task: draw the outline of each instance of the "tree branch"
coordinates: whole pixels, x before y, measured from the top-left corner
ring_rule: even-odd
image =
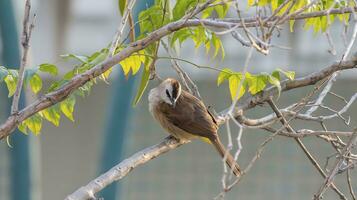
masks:
[[[168,151],[176,148],[181,145],[172,137],[168,137],[162,142],[156,145],[152,146],[137,153],[127,159],[123,161],[113,168],[107,172],[96,179],[92,181],[87,185],[81,188],[65,199],[67,200],[82,199],[87,199],[94,196],[94,194],[102,189],[106,186],[114,181],[118,180],[122,178],[133,169],[138,166],[145,163],[158,156]],[[340,70],[350,69],[356,67],[355,61],[347,61],[343,62],[339,65],[334,64],[320,71],[293,81],[285,81],[282,88],[284,92],[285,91],[296,88],[302,87],[313,84],[326,77],[330,75],[334,72]],[[264,95],[258,94],[259,97],[252,96],[247,99],[248,102],[241,104],[244,105],[248,105],[245,107],[240,107],[248,109],[254,105],[249,103],[253,98],[255,105],[262,103],[270,98],[267,98],[276,92],[274,88],[267,88],[263,93]],[[219,120],[219,124],[223,124],[226,120],[223,119]],[[240,115],[239,111],[236,115]],[[220,113],[223,114],[224,110]],[[349,134],[347,133],[340,133],[343,134]],[[333,134],[332,132],[327,134]],[[267,95],[268,97],[263,98]]]
[[[322,195],[326,190],[329,186],[333,184],[333,181],[339,170],[341,165],[342,165],[346,158],[350,153],[352,148],[356,145],[357,139],[356,129],[355,131],[354,129],[354,133],[351,137],[348,144],[347,144],[343,150],[340,158],[336,160],[336,162],[332,170],[331,170],[329,175],[327,176],[326,177],[324,182],[315,196],[314,199],[321,199]]]
[[[316,160],[309,151],[304,144],[299,138],[294,138],[294,139],[305,154],[312,163],[316,168],[318,170],[322,177],[326,178],[327,177],[326,175]],[[271,97],[270,97],[268,101],[268,103],[276,114],[280,119],[281,122],[287,131],[293,134],[296,134],[295,130],[292,128],[288,122],[284,117],[278,108],[273,101]],[[339,195],[341,199],[347,199],[343,193],[332,183],[330,184],[331,188]]]
[[[19,123],[36,113],[66,99],[71,93],[92,79],[100,75],[122,60],[128,57],[133,53],[143,49],[153,43],[173,32],[186,27],[199,26],[203,24],[207,26],[211,26],[219,28],[226,28],[241,22],[228,22],[217,20],[207,19],[203,20],[199,19],[191,19],[189,20],[181,20],[170,23],[151,33],[145,38],[132,43],[117,54],[112,57],[107,59],[89,70],[72,78],[71,80],[60,88],[44,96],[22,110],[16,115],[12,114],[0,127],[0,140],[1,140],[10,134],[16,127]],[[354,68],[356,63],[354,59],[351,61],[346,61],[335,64],[328,68],[303,79],[298,79],[294,81],[286,81],[282,83],[282,91],[314,84],[318,81],[336,71],[347,69]],[[251,96],[241,103],[238,104],[238,108],[245,109],[252,107],[266,100],[271,95],[276,93],[277,89],[273,87],[257,95]],[[292,17],[289,19],[303,19],[309,17],[327,15],[326,11],[318,11],[320,12],[308,13],[303,13]],[[341,9],[337,12],[346,12],[344,13],[352,12],[352,9]],[[333,10],[332,9],[331,14],[336,14],[337,11]],[[246,24],[250,20],[245,20]]]
[[[281,83],[281,90],[286,91],[297,88],[315,84],[319,81],[329,76],[335,72],[349,69],[356,68],[357,62],[357,57],[353,56],[349,61],[336,62],[328,67],[327,67],[320,71],[311,74],[304,77],[293,80],[286,80]],[[271,87],[267,89],[256,95],[249,95],[241,100],[237,105],[237,110],[246,110],[255,106],[269,99],[269,97],[278,93],[278,89],[275,87]]]
[[[133,53],[143,49],[171,33],[186,27],[202,26],[201,25],[217,28],[228,29],[234,27],[241,28],[261,26],[261,20],[265,19],[263,26],[270,26],[279,18],[275,17],[264,17],[260,19],[227,19],[223,20],[209,19],[189,19],[191,15],[183,19],[170,23],[151,33],[143,39],[132,43],[117,54],[109,58],[85,72],[77,75],[59,89],[45,95],[23,109],[19,113],[17,107],[23,81],[24,67],[26,65],[28,46],[27,51],[23,42],[24,50],[20,71],[20,79],[14,97],[12,113],[8,119],[0,127],[0,140],[11,134],[18,124],[38,112],[66,99],[69,95],[89,81],[105,72],[113,66],[129,56]],[[82,187],[66,198],[68,200],[94,198],[94,194],[101,190],[111,183],[124,177],[136,167],[145,163],[160,155],[178,147],[183,144],[172,137],[167,137],[160,143],[145,149],[135,154],[117,165],[107,172],[91,182],[87,185]],[[355,56],[353,59],[333,64],[320,71],[295,80],[286,80],[281,83],[282,92],[297,88],[312,85],[338,71],[349,69],[356,68],[357,60]],[[256,95],[249,95],[238,103],[234,113],[235,117],[239,116],[242,110],[246,110],[266,101],[273,95],[277,94],[278,90],[273,86]],[[331,14],[341,14],[355,12],[357,7],[351,8],[332,9],[314,12],[304,13],[293,13],[276,24],[281,24],[288,20],[297,20],[309,18],[325,16]],[[25,12],[24,27],[29,14],[29,8],[26,6]],[[31,33],[31,27],[25,29],[29,31],[27,39],[29,40]],[[222,119],[218,121],[221,125],[227,119]],[[196,8],[197,13],[203,10],[199,7]],[[278,117],[284,119],[283,114],[280,113]],[[30,0],[26,0],[26,5],[29,4]],[[288,133],[291,132],[288,127]],[[119,30],[120,36],[122,31]],[[223,111],[221,114],[227,113]],[[211,0],[206,2],[213,2]],[[26,14],[28,8],[28,13]]]
[[[109,52],[109,56],[111,56],[115,54],[115,51],[122,37],[123,32],[128,21],[129,21],[130,24],[131,13],[136,1],[137,0],[127,0],[126,7],[125,7],[123,16],[121,21],[118,27],[117,32],[111,44],[111,46]],[[134,29],[133,29],[130,30],[132,36],[133,34]],[[134,41],[133,39],[132,41]]]
[[[143,39],[132,43],[127,47],[112,57],[107,59],[89,70],[81,74],[77,75],[59,89],[47,94],[34,102],[22,110],[16,115],[11,115],[0,127],[0,140],[4,138],[10,134],[16,127],[19,123],[36,113],[66,99],[70,94],[83,85],[92,79],[100,75],[122,60],[128,57],[133,53],[143,49],[149,45],[172,32],[191,25],[189,20],[186,24],[182,21],[178,21],[167,25],[153,32]]]
[[[113,182],[121,179],[124,177],[135,168],[169,151],[170,150],[175,149],[185,143],[180,142],[172,136],[168,136],[160,143],[147,148],[143,150],[138,152],[132,156],[124,160],[105,173],[95,179],[65,198],[65,200],[76,200],[95,199],[95,194],[100,191]]]
[[[19,79],[17,83],[15,92],[14,94],[12,103],[11,108],[11,114],[16,114],[18,111],[19,102],[25,74],[25,67],[27,64],[28,50],[29,52],[31,34],[34,27],[33,21],[30,25],[30,19],[31,2],[30,0],[26,0],[25,3],[25,8],[23,22],[23,27],[21,39],[22,51],[22,55],[21,62],[19,70]]]

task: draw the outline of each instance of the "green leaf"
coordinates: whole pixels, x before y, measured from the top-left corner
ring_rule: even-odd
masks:
[[[187,28],[183,29],[177,31],[173,33],[170,43],[170,46],[173,47],[176,41],[179,40],[179,43],[182,44],[182,42],[186,40],[186,39],[192,35],[191,30]]]
[[[228,79],[233,73],[230,69],[226,68],[222,70],[219,74],[217,80],[217,85],[219,86],[223,81]]]
[[[197,0],[177,0],[173,10],[173,20],[175,20],[175,21],[181,18],[185,15],[188,10],[196,6],[198,2]]]
[[[23,122],[22,122],[18,125],[18,129],[23,133],[27,135],[28,134],[27,129],[27,127],[25,123]]]
[[[133,107],[134,105],[135,107],[140,100],[149,82],[150,72],[150,70],[145,68],[143,72],[141,80],[140,85],[135,98],[133,103]]]
[[[255,5],[255,0],[248,0],[248,6],[252,6]]]
[[[250,75],[246,76],[246,77],[249,87],[249,92],[253,95],[254,95],[263,90],[266,86],[267,80],[267,76],[265,75]]]
[[[278,7],[278,1],[280,0],[271,0],[271,5],[272,11],[275,11]]]
[[[165,17],[163,22],[163,15],[164,13],[162,7],[158,5],[153,5],[153,6],[139,13],[139,20],[140,30],[141,34],[151,32],[155,29],[156,29],[168,23],[168,18]],[[166,15],[168,14],[167,12]]]
[[[30,86],[33,92],[36,94],[42,89],[42,81],[41,77],[37,74],[34,74],[30,80],[29,79]]]
[[[132,54],[131,56],[121,61],[120,64],[124,72],[125,76],[127,76],[131,70],[133,75],[134,75],[138,72],[140,68],[142,63],[144,63],[146,58],[143,54],[145,54],[144,50],[142,50],[137,53]]]
[[[226,3],[222,5],[218,5],[214,7],[215,10],[219,18],[224,18],[226,16],[229,9],[229,7],[230,3]],[[216,1],[216,3],[223,2],[221,1]]]
[[[31,117],[25,120],[24,122],[28,128],[32,133],[36,135],[40,134],[40,132],[42,128],[42,119],[40,115],[38,114],[36,114]]]
[[[241,83],[242,79],[242,75],[239,73],[235,73],[229,77],[229,87],[232,101],[234,101],[236,97],[237,99],[241,98],[244,95],[245,91],[244,83]],[[240,88],[239,93],[237,96],[238,88],[239,86]]]
[[[9,74],[10,75],[17,79],[18,77],[18,70],[10,69],[8,70]]]
[[[100,78],[105,82],[108,83],[107,80],[109,79],[111,72],[112,74],[113,68],[112,67],[110,68],[102,74],[101,74]]]
[[[38,70],[37,68],[27,68],[29,69],[25,69],[24,83],[24,87],[25,87],[30,83],[30,79],[35,75],[33,74],[36,74]]]
[[[74,108],[76,101],[75,97],[73,95],[69,97],[65,100],[60,103],[60,108],[63,114],[69,119],[74,122],[74,119],[73,114]]]
[[[214,9],[213,7],[209,7],[205,9],[202,13],[202,14],[201,18],[204,19],[209,17],[209,15],[210,17]]]
[[[119,8],[119,9],[121,16],[123,16],[125,7],[126,7],[126,0],[118,0]]]
[[[282,73],[288,78],[291,80],[294,80],[295,76],[295,72],[293,71],[285,71],[281,69],[277,69],[278,71]]]
[[[225,54],[223,46],[221,41],[219,37],[218,37],[214,34],[212,34],[212,37],[211,42],[212,42],[214,47],[215,47],[214,57],[215,57],[219,54],[218,53],[220,49],[222,54],[222,59],[224,58]]]
[[[313,29],[315,34],[319,32],[320,29],[321,31],[322,25],[321,27],[321,22],[320,18],[314,18],[314,28]]]
[[[109,51],[108,49],[103,49],[99,52],[97,52],[90,57],[89,56],[90,65],[94,66],[100,63],[106,59],[108,57]]]
[[[337,15],[340,21],[343,22],[348,23],[349,18],[350,14],[348,13],[346,14],[339,14]]]
[[[73,70],[72,70],[68,72],[64,75],[63,79],[64,77],[64,80],[68,80],[72,79],[75,75],[75,71]]]
[[[308,30],[311,26],[314,26],[314,21],[315,23],[314,18],[309,18],[305,20],[305,22],[304,27],[303,25],[304,30]]]
[[[84,94],[80,96],[85,97],[86,94],[89,95],[91,88],[93,85],[94,84],[93,81],[90,81],[88,82],[84,85],[79,88],[80,92],[80,93]]]
[[[9,93],[8,92],[8,97],[9,97],[13,96],[16,90],[17,81],[17,77],[14,77],[10,74],[8,74],[5,78],[4,80],[7,86],[8,91]]]
[[[195,48],[198,48],[203,42],[204,44],[206,40],[207,40],[205,32],[207,31],[202,27],[197,27],[199,28],[194,29],[193,33],[195,34],[192,36],[193,41],[195,45]]]
[[[58,74],[58,70],[56,66],[56,65],[45,63],[46,64],[41,64],[39,68],[40,71],[48,73],[54,76],[56,76]]]
[[[327,17],[326,16],[322,16],[321,19],[321,30],[322,32],[326,32],[327,28],[328,28],[328,24]]]
[[[60,123],[60,117],[61,119],[60,111],[59,107],[56,105],[54,106],[53,106],[42,111],[40,113],[42,116],[44,118],[53,124],[58,127]]]
[[[258,5],[261,6],[265,6],[272,0],[258,0]]]
[[[0,67],[0,81],[1,83],[8,74],[8,71],[5,67],[1,66]]]
[[[272,72],[272,76],[280,81],[281,80],[279,71],[277,70],[276,70]]]
[[[97,52],[90,57],[89,56],[90,66],[95,66],[100,63],[102,62],[108,57],[109,51],[108,49],[103,49],[99,52]],[[107,82],[107,80],[109,77],[112,71],[112,68],[109,68],[109,69],[102,74],[101,74],[100,78],[104,81]]]
[[[290,20],[289,23],[290,32],[294,32],[294,28],[295,20]]]
[[[86,56],[82,56],[73,54],[64,54],[66,55],[62,55],[60,56],[64,59],[73,59],[78,61],[82,63],[86,63],[88,62],[88,58]]]
[[[281,87],[279,79],[278,79],[274,76],[273,75],[269,75],[268,78],[269,83],[277,87],[278,91],[278,98],[280,97],[281,91]]]
[[[65,84],[67,81],[65,80],[59,80],[61,81],[56,81],[51,84],[48,89],[48,92],[51,92],[57,89],[61,86]]]

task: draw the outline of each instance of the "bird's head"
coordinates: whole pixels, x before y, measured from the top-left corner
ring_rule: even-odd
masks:
[[[175,107],[177,100],[181,94],[181,87],[180,83],[176,80],[171,78],[168,78],[161,83],[159,89],[160,87],[160,96],[163,101],[168,104],[174,107]]]

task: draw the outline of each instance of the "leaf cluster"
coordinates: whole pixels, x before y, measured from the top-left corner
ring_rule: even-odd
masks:
[[[224,68],[219,74],[217,80],[217,86],[221,85],[224,81],[228,81],[229,89],[231,96],[232,101],[241,98],[248,90],[250,94],[254,95],[260,92],[266,88],[270,84],[278,88],[280,97],[281,87],[280,83],[281,79],[281,75],[285,75],[288,79],[293,80],[295,76],[295,72],[291,71],[285,71],[281,69],[277,69],[270,74],[266,73],[256,74],[252,74],[247,71],[244,75],[240,72],[234,72],[228,68]]]
[[[64,59],[74,61],[77,63],[73,68],[60,77],[58,77],[58,69],[56,65],[47,63],[31,68],[26,69],[24,75],[24,88],[29,88],[35,94],[45,94],[58,89],[74,77],[87,71],[105,60],[109,55],[109,48],[104,48],[88,56],[83,55],[67,54],[62,56]],[[137,24],[141,30],[137,38],[138,39],[144,38],[148,34],[164,26],[169,23],[185,18],[200,5],[206,2],[205,0],[177,0],[173,6],[170,1],[164,0],[155,0],[155,4],[141,12]],[[250,94],[254,95],[260,92],[269,85],[277,87],[280,94],[281,87],[280,84],[282,74],[290,79],[294,79],[295,73],[291,71],[285,71],[281,69],[277,69],[270,74],[266,73],[256,74],[236,72],[226,68],[218,74],[217,84],[219,85],[227,80],[232,100],[238,99],[248,91]],[[90,91],[92,87],[99,80],[107,82],[113,69],[109,69],[97,78],[93,78],[88,82],[76,90],[70,97],[58,104],[44,110],[23,121],[18,127],[23,132],[27,134],[30,131],[35,134],[39,134],[41,130],[43,120],[47,120],[56,126],[60,124],[62,114],[72,121],[74,121],[73,114],[77,96],[85,97]],[[192,40],[195,48],[204,47],[207,54],[214,58],[220,54],[222,59],[224,59],[225,51],[221,38],[214,32],[204,26],[184,28],[174,32],[166,38],[170,47],[178,52],[182,44],[188,40]],[[133,105],[136,105],[140,100],[148,84],[150,77],[151,69],[155,63],[160,43],[156,42],[124,59],[119,64],[125,76],[137,75],[142,68],[141,81]],[[247,0],[249,10],[258,7],[263,7],[268,8],[269,12],[274,13],[278,17],[283,17],[283,15],[290,15],[304,8],[312,2],[308,0],[285,1],[283,0]],[[307,18],[304,25],[305,30],[312,28],[315,33],[321,32],[325,32],[330,25],[337,19],[344,23],[348,23],[350,14],[331,14],[327,16]],[[198,15],[193,17],[204,19],[209,18],[225,18],[232,6],[230,1],[215,0],[210,6],[206,8]],[[17,83],[19,79],[18,71],[0,66],[0,83],[4,82],[8,90],[8,96],[11,97],[15,92]],[[341,1],[329,0],[323,0],[301,12],[306,13],[325,10],[335,8],[339,8],[355,6],[354,1],[340,0]],[[41,77],[42,73],[57,77],[57,81],[53,81],[46,91],[43,90],[43,81]],[[126,6],[126,0],[119,0],[119,8],[122,15]],[[128,45],[122,44],[115,49],[116,54]],[[290,27],[293,31],[294,21],[290,19]]]

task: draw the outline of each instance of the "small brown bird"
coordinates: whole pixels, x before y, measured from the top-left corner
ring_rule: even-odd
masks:
[[[226,162],[236,176],[240,176],[241,173],[239,165],[235,161],[233,157],[225,148],[218,136],[217,132],[218,126],[215,119],[207,109],[202,101],[184,90],[182,90],[179,82],[174,79],[168,78],[155,88],[152,89],[149,94],[149,109],[156,120],[160,123],[163,128],[176,138],[180,140],[190,140],[196,138],[206,138],[212,143],[221,156],[226,159]]]

